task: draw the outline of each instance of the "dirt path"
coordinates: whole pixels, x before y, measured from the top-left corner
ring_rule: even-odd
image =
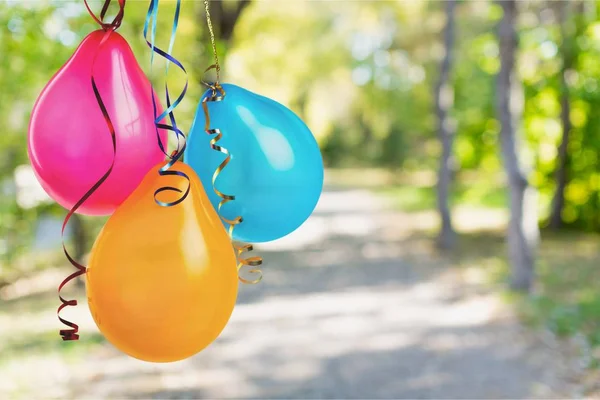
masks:
[[[128,358],[107,345],[71,367],[74,375],[61,377],[65,391],[54,394],[63,398],[253,398],[512,398],[559,397],[570,390],[556,365],[561,363],[549,349],[532,340],[494,293],[487,289],[477,265],[472,268],[456,268],[451,261],[432,252],[430,241],[415,233],[415,226],[430,224],[425,216],[415,219],[387,209],[384,202],[366,190],[326,191],[313,217],[298,231],[281,241],[260,247],[260,253],[266,260],[264,281],[257,286],[243,286],[233,317],[220,338],[200,355],[176,364],[155,365]],[[83,329],[89,333],[95,329],[89,318]]]

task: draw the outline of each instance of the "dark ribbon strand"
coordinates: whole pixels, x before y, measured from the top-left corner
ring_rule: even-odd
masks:
[[[109,168],[105,173],[76,203],[68,212],[63,222],[61,231],[62,245],[64,253],[69,261],[77,270],[62,281],[58,288],[58,292],[61,303],[57,310],[58,319],[65,325],[69,327],[69,329],[60,330],[60,335],[64,341],[75,340],[79,340],[79,329],[78,325],[65,319],[60,316],[60,312],[67,306],[75,306],[78,304],[76,299],[68,300],[62,297],[61,291],[68,282],[86,273],[86,267],[74,260],[67,250],[64,241],[64,232],[69,220],[79,207],[104,183],[111,173],[114,167],[116,152],[116,137],[115,130],[105,105],[100,94],[94,76],[94,65],[102,46],[108,39],[112,32],[118,28],[122,22],[126,0],[118,0],[120,10],[111,23],[106,23],[102,22],[112,0],[105,0],[99,19],[90,8],[86,0],[84,0],[85,5],[93,19],[100,24],[105,33],[99,44],[92,63],[91,76],[91,83],[95,97],[101,110],[111,136],[113,151],[113,159]]]
[[[154,192],[154,199],[157,204],[164,207],[174,206],[185,200],[190,190],[190,178],[183,172],[169,169],[183,156],[186,146],[186,139],[185,135],[177,125],[173,110],[181,103],[187,92],[188,84],[187,71],[181,63],[171,55],[177,31],[181,6],[181,0],[177,0],[172,26],[168,50],[166,51],[155,45],[156,30],[159,4],[159,0],[150,0],[143,31],[144,38],[148,46],[151,50],[151,69],[152,67],[155,53],[162,57],[166,60],[165,77],[165,95],[167,107],[160,115],[157,115],[158,107],[154,92],[151,88],[156,130],[158,144],[162,152],[170,159],[167,163],[160,168],[158,172],[160,176],[179,176],[187,181],[187,185],[184,191],[171,186],[165,186],[161,187]],[[167,79],[168,69],[171,62],[175,65],[185,74],[186,82],[181,92],[173,102],[171,102]],[[168,153],[160,138],[159,129],[163,129],[175,133],[177,140],[177,149],[170,154]],[[176,200],[168,202],[161,201],[157,198],[157,194],[168,191],[182,193]],[[162,122],[168,115],[170,124]],[[148,39],[148,33],[150,29],[150,39]]]
[[[113,0],[105,0],[99,17],[92,11],[89,5],[87,0],[84,0],[85,7],[92,18],[101,26],[103,30],[108,31],[114,31],[119,28],[122,22],[124,16],[124,12],[125,4],[126,0],[117,0],[119,4],[119,10],[117,14],[111,22],[107,23],[103,22],[105,16],[112,1]]]

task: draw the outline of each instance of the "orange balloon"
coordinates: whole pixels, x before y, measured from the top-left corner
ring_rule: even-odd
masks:
[[[155,203],[154,192],[161,187],[170,186],[185,191],[187,183],[184,178],[173,176],[158,176],[158,170],[164,163],[157,166],[149,172],[139,186],[111,216],[100,233],[93,247],[86,277],[89,306],[98,328],[112,344],[122,351],[141,360],[157,362],[169,362],[184,359],[198,352],[215,340],[227,323],[235,305],[238,286],[235,254],[226,232],[193,170],[179,161],[171,168],[189,175],[191,188],[187,197],[182,203],[169,207],[162,207]],[[162,202],[174,201],[179,193],[163,192],[157,195]]]

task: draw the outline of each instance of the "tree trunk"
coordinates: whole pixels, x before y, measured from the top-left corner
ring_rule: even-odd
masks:
[[[562,212],[564,205],[564,193],[568,180],[567,174],[569,161],[568,152],[568,145],[571,128],[570,111],[569,85],[566,76],[569,71],[573,67],[576,55],[575,52],[574,40],[577,34],[574,24],[569,22],[569,13],[570,1],[564,1],[559,3],[559,10],[558,10],[562,42],[561,50],[563,61],[560,76],[561,96],[560,100],[561,106],[562,139],[557,151],[557,162],[555,175],[556,187],[552,203],[551,212],[549,220],[549,227],[556,230],[563,226]]]
[[[211,7],[211,14],[214,25],[217,28],[215,33],[219,39],[228,42],[231,40],[235,26],[243,10],[250,4],[250,0],[241,0],[234,6],[225,7],[223,1],[214,1],[210,3]]]
[[[251,3],[251,0],[240,0],[235,3],[230,2],[226,4],[221,0],[217,1],[210,1],[210,12],[216,41],[224,42],[227,46],[232,38],[236,24],[245,8]],[[205,59],[209,60],[207,66],[213,63],[212,56],[213,58],[208,30],[204,6],[202,2],[198,2],[198,14],[199,20],[203,22],[204,28],[200,30],[198,41],[202,49],[206,49],[209,51],[204,51]],[[204,68],[198,68],[198,82],[204,81]],[[220,64],[224,64],[225,60],[224,55],[219,52],[219,58]]]
[[[518,87],[514,73],[515,55],[517,47],[517,35],[515,24],[517,11],[515,0],[498,1],[503,9],[503,15],[498,28],[501,65],[497,78],[497,112],[501,125],[500,137],[503,160],[508,179],[510,194],[510,219],[507,237],[510,261],[512,266],[511,287],[516,290],[523,291],[530,291],[534,278],[534,266],[535,250],[539,236],[534,189],[530,187],[519,162],[515,129],[517,109],[522,101],[518,101]]]
[[[438,235],[437,242],[438,247],[445,249],[453,247],[456,239],[456,234],[453,228],[449,203],[449,195],[452,178],[452,150],[455,134],[455,124],[447,113],[453,104],[453,89],[449,81],[449,76],[452,64],[454,36],[456,0],[447,0],[446,5],[446,25],[443,31],[445,54],[440,67],[439,79],[435,87],[435,110],[438,121],[438,132],[442,147],[442,154],[439,166],[437,188],[437,201],[441,222],[441,229]]]

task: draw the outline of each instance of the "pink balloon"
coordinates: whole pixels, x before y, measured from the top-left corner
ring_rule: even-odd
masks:
[[[44,190],[63,207],[69,209],[106,173],[113,159],[113,152],[111,135],[93,91],[91,83],[92,62],[105,31],[99,30],[87,35],[73,55],[44,88],[33,109],[29,128],[28,150],[33,169]],[[94,78],[115,130],[117,147],[114,167],[110,176],[90,198],[78,209],[78,213],[90,215],[110,215],[135,189],[149,170],[165,157],[158,144],[155,126],[150,83],[139,66],[130,47],[122,36],[114,31],[101,46],[94,65]],[[160,130],[161,142],[166,145],[166,131]],[[162,113],[162,108],[157,103],[157,114]]]

